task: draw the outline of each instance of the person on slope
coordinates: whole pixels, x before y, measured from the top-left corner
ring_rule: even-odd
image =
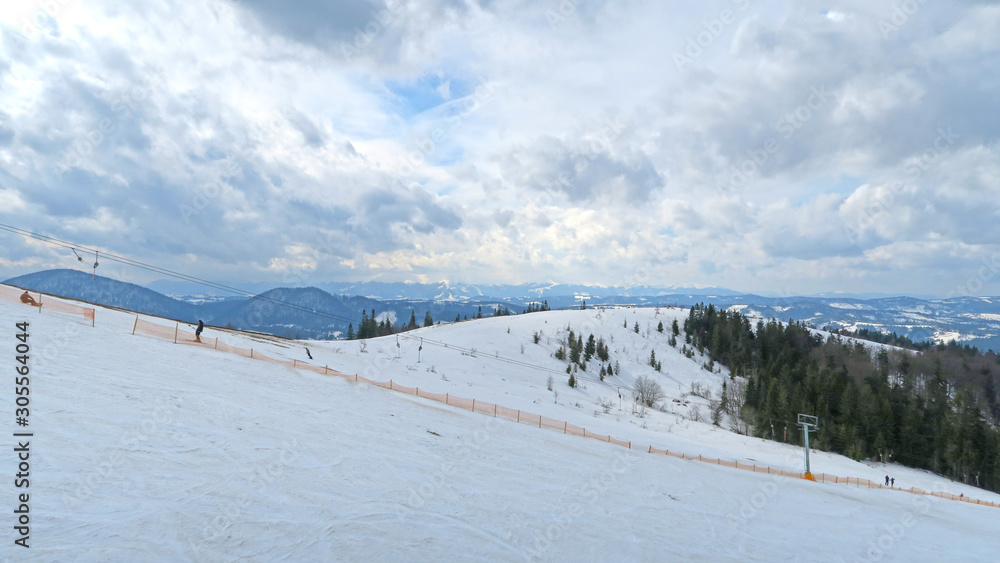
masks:
[[[26,290],[20,297],[21,302],[27,304],[34,306],[40,306],[30,295]]]
[[[196,340],[196,341],[200,343],[201,342],[200,337],[200,336],[204,329],[204,324],[202,320],[198,320],[198,326],[195,332]]]
[[[885,486],[889,486],[890,480],[890,478],[887,474],[885,477]]]

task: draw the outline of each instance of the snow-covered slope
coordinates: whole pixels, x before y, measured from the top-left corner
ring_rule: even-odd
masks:
[[[15,321],[30,321],[31,416],[30,550],[13,545],[13,518],[8,516],[0,557],[8,561],[92,561],[511,560],[616,561],[631,560],[939,560],[994,561],[1000,544],[999,511],[930,497],[773,477],[654,455],[517,424],[385,390],[227,354],[130,334],[134,316],[100,309],[95,329],[63,316],[0,301],[0,321],[9,344],[3,366],[13,369]],[[640,443],[796,469],[801,450],[744,437],[681,417],[690,407],[637,419],[630,410],[606,414],[592,403],[599,396],[617,396],[617,390],[590,380],[574,391],[554,376],[558,399],[545,386],[548,373],[501,361],[497,355],[548,367],[564,366],[550,357],[558,330],[571,323],[578,333],[613,336],[612,361],[619,359],[626,385],[639,375],[652,348],[662,360],[664,389],[677,398],[696,380],[716,387],[722,377],[671,351],[664,336],[644,329],[657,318],[653,310],[586,311],[498,318],[421,330],[407,334],[449,343],[449,349],[425,344],[417,364],[417,341],[401,339],[396,360],[395,337],[373,341],[359,354],[358,343],[299,343],[222,333],[222,340],[272,355],[305,360],[305,345],[318,361],[339,369],[501,403],[566,420]],[[837,457],[815,454],[815,470],[866,477],[892,473],[899,484],[951,490],[995,501],[1000,497],[901,468],[872,468]],[[10,385],[0,401],[7,404],[0,502],[9,516],[15,505],[12,441],[14,395]],[[626,321],[640,323],[640,335],[618,327]],[[539,345],[531,341],[536,329],[544,334]],[[477,347],[475,356],[452,349]]]

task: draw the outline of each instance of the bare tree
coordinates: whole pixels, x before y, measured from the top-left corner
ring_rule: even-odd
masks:
[[[701,411],[697,405],[692,404],[689,410],[689,419],[695,422],[699,422],[702,420]]]
[[[716,426],[720,426],[723,414],[721,406],[721,402],[717,400],[710,400],[709,405],[710,416],[712,424]]]
[[[597,398],[597,404],[602,408],[604,413],[606,414],[610,413],[613,407],[613,401],[602,396]]]
[[[660,385],[652,379],[646,376],[640,376],[635,383],[635,392],[640,402],[649,407],[653,407],[655,403],[664,398],[665,395]]]
[[[745,416],[746,390],[747,384],[746,379],[737,377],[732,379],[726,387],[726,410],[730,417],[730,429],[741,434],[747,435],[749,431],[749,426]]]

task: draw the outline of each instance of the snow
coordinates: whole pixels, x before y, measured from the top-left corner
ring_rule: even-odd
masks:
[[[952,341],[952,340],[959,341],[963,340],[963,336],[961,333],[952,331],[939,331],[934,332],[933,339],[934,341],[940,343],[946,343]]]
[[[874,309],[870,306],[865,304],[854,303],[834,302],[827,305],[830,307],[839,309],[854,310],[869,310]]]
[[[726,374],[710,373],[666,344],[671,319],[687,314],[680,310],[622,309],[550,312],[443,325],[404,334],[397,349],[395,336],[369,341],[363,354],[357,342],[296,342],[208,329],[208,335],[276,357],[306,360],[304,346],[322,363],[342,371],[521,408],[633,441],[633,450],[517,424],[394,392],[232,355],[129,334],[136,316],[99,308],[94,329],[70,317],[0,301],[0,317],[12,343],[15,321],[31,321],[31,550],[13,546],[10,524],[0,554],[5,561],[308,560],[553,560],[568,561],[687,560],[812,561],[943,560],[994,561],[1000,544],[999,509],[892,491],[864,489],[776,477],[644,453],[646,445],[800,471],[802,449],[747,437],[687,419],[689,407],[676,407],[673,398],[704,406],[704,400],[684,395],[696,381],[717,390]],[[605,386],[594,377],[575,390],[553,374],[557,397],[545,388],[549,373],[502,360],[518,360],[546,370],[566,368],[551,356],[567,323],[579,333],[605,336],[624,373]],[[813,471],[878,479],[890,472],[900,485],[959,493],[996,502],[1000,496],[902,467],[860,464],[839,456],[813,452]],[[634,416],[629,408],[605,414],[594,403],[598,396],[617,398],[617,384],[630,385],[640,374],[658,377],[676,411]],[[14,457],[6,447],[0,463],[6,485],[0,489],[2,509],[14,506]],[[644,365],[652,348],[663,363],[662,375]],[[418,364],[417,337],[426,338]],[[536,329],[544,335],[538,346],[531,341]],[[0,400],[12,406],[10,390]],[[668,330],[654,331],[660,319]]]

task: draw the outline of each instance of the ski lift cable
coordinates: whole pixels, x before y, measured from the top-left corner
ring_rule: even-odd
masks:
[[[211,288],[245,297],[257,299],[301,311],[332,319],[350,322],[358,322],[358,319],[323,312],[271,297],[257,295],[250,291],[207,280],[165,268],[105,252],[105,259],[110,260],[167,276],[202,285]],[[100,251],[44,235],[37,234],[23,229],[0,223],[0,229],[27,237],[34,238],[52,245],[71,249],[78,248],[86,252],[92,252],[96,254]]]

